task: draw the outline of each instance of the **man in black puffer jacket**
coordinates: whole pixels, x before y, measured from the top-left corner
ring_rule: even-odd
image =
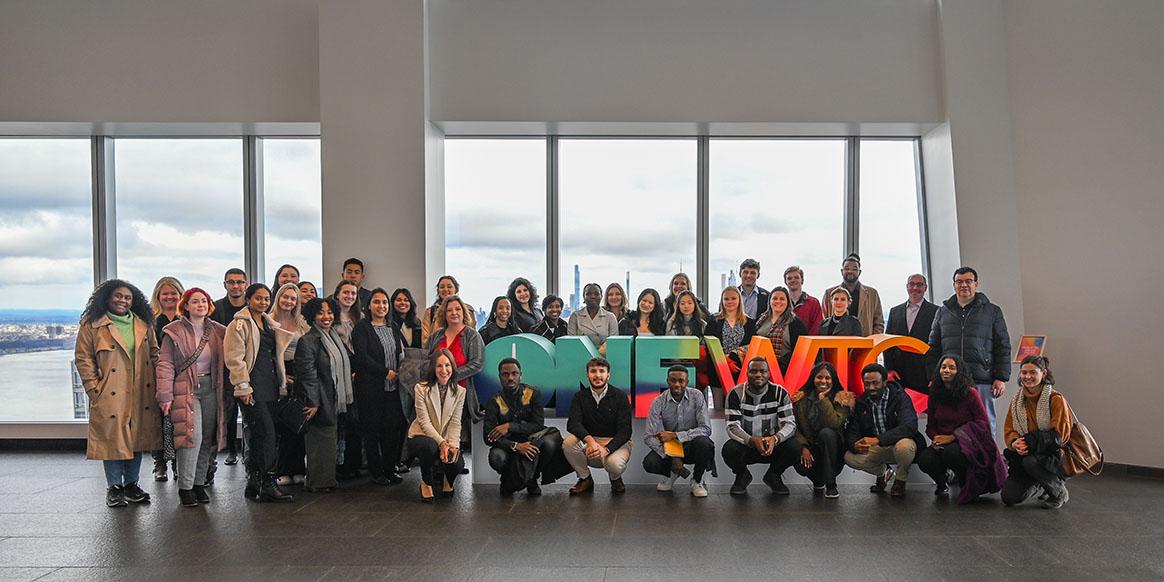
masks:
[[[991,429],[995,431],[996,417],[993,400],[1004,393],[1011,369],[1010,357],[1011,347],[1008,331],[1001,308],[990,302],[985,295],[977,292],[978,284],[977,272],[973,268],[964,266],[956,270],[953,278],[955,294],[941,304],[934,319],[928,343],[930,347],[927,357],[927,368],[932,375],[936,370],[942,355],[949,353],[959,354],[969,368],[989,417]]]

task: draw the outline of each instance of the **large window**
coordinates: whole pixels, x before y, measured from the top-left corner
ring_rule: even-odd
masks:
[[[264,254],[265,271],[262,281],[273,285],[277,269],[284,264],[292,264],[300,270],[301,280],[310,281],[319,286],[323,283],[322,261],[320,139],[267,138],[260,141],[262,156],[262,175],[265,235]]]
[[[908,276],[914,273],[924,274],[918,202],[915,140],[861,140],[859,245],[862,262],[862,282],[878,289],[887,319],[890,308],[907,300],[906,283]]]
[[[708,307],[718,311],[720,291],[726,286],[738,284],[738,266],[744,258],[753,258],[760,262],[761,273],[758,285],[769,289],[784,285],[783,272],[788,266],[799,265],[804,271],[804,290],[817,298],[829,286],[840,283],[840,263],[844,256],[845,141],[841,140],[778,140],[727,139],[711,140],[709,156],[709,271],[710,275]]]
[[[79,316],[93,285],[90,143],[88,139],[5,139],[0,139],[0,268],[4,275],[0,283],[0,403],[0,421],[43,420],[69,420],[87,412],[83,400],[79,408],[74,407],[72,361]]]
[[[187,287],[198,286],[218,296],[222,293],[223,274],[229,267],[244,267],[243,217],[243,168],[242,141],[238,139],[118,139],[115,143],[115,157],[118,276],[138,286],[148,296],[161,276],[175,276]]]
[[[546,151],[544,139],[471,140],[446,140],[445,151],[445,193],[446,273],[453,275],[461,285],[461,297],[483,315],[489,310],[494,298],[505,293],[511,281],[519,276],[529,279],[543,297],[546,293]],[[425,295],[424,290],[412,290],[420,302]],[[478,324],[483,325],[486,317],[478,317]]]
[[[879,288],[886,308],[905,299],[904,282],[911,273],[926,273],[915,138],[862,139],[857,137],[787,138],[761,137],[665,138],[592,138],[551,136],[527,139],[458,137],[446,139],[446,259],[448,270],[462,278],[471,301],[483,310],[513,276],[526,275],[539,284],[548,259],[552,289],[565,300],[567,311],[583,302],[577,295],[585,283],[623,283],[632,299],[645,287],[654,287],[664,296],[673,273],[686,272],[710,309],[717,310],[722,288],[739,284],[739,262],[750,257],[761,262],[761,287],[783,286],[783,270],[797,264],[805,272],[804,290],[817,297],[841,281],[840,266],[847,253],[859,251],[864,262],[863,283]]]
[[[559,290],[569,309],[577,309],[583,302],[578,294],[586,283],[597,282],[604,288],[612,282],[623,283],[632,303],[642,289],[653,286],[665,298],[671,277],[679,271],[687,272],[696,286],[697,144],[696,140],[626,140],[562,139],[559,146],[560,230]]]

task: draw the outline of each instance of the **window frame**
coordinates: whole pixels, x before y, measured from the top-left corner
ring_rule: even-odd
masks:
[[[471,134],[450,134],[443,137],[446,141],[467,139],[476,140],[541,139],[546,140],[546,267],[546,291],[560,296],[559,281],[561,267],[559,242],[560,234],[560,178],[558,170],[560,161],[560,140],[693,140],[697,142],[696,201],[696,293],[707,301],[710,278],[710,218],[711,210],[710,189],[710,148],[712,140],[781,141],[843,140],[845,145],[844,186],[843,248],[845,253],[859,253],[860,187],[861,141],[908,141],[913,142],[922,270],[928,280],[932,278],[923,163],[920,136],[839,135],[661,135],[657,134],[629,135],[598,134],[588,135],[563,134],[559,135],[522,134],[508,135]]]

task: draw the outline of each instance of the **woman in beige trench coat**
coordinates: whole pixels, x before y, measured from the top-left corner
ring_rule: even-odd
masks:
[[[149,503],[150,497],[137,485],[143,454],[161,447],[161,416],[155,395],[155,370],[159,349],[153,326],[153,317],[146,298],[139,289],[124,281],[113,279],[101,283],[92,294],[80,320],[75,352],[76,367],[90,402],[87,453],[88,459],[103,460],[108,489],[106,502],[109,507],[123,507],[130,503]]]

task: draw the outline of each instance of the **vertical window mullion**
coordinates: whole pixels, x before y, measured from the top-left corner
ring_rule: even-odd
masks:
[[[558,136],[546,136],[546,267],[547,271],[546,286],[548,294],[560,295],[558,287],[560,271],[559,258],[559,179]]]
[[[709,230],[710,226],[709,187],[709,138],[701,135],[698,139],[697,152],[697,209],[696,230],[697,294],[710,304],[711,300],[708,294],[710,286],[708,282],[710,270],[709,263]]]
[[[262,153],[260,139],[255,136],[245,136],[243,140],[243,151],[244,161],[243,166],[244,202],[243,206],[244,222],[244,264],[251,282],[264,282],[267,276],[264,270],[264,212],[262,168]]]
[[[851,136],[846,138],[845,179],[844,245],[845,253],[859,253],[859,216],[860,142],[858,137]]]
[[[107,136],[92,136],[91,141],[92,218],[93,228],[93,271],[94,285],[117,276],[116,233],[116,190],[114,158],[114,140]]]

